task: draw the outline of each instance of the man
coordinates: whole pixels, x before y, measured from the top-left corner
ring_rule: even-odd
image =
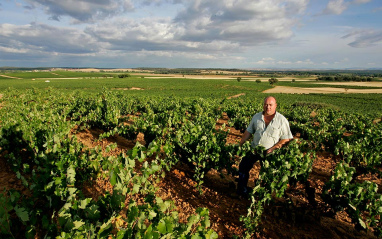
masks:
[[[254,115],[249,125],[243,135],[240,142],[240,146],[244,144],[250,137],[253,133],[253,139],[251,146],[254,148],[259,145],[264,147],[267,155],[271,153],[276,149],[278,149],[294,138],[290,130],[290,129],[288,120],[282,115],[276,111],[277,104],[275,98],[271,96],[264,98],[263,112],[260,112]],[[239,177],[237,189],[237,193],[240,195],[247,196],[249,192],[247,185],[249,178],[249,172],[256,161],[260,160],[262,164],[259,152],[252,153],[252,151],[244,157],[240,163],[239,168]]]

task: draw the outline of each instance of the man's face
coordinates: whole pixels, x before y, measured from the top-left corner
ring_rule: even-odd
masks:
[[[272,97],[267,98],[264,102],[263,111],[264,109],[264,114],[267,115],[271,115],[275,114],[277,105],[276,100]]]

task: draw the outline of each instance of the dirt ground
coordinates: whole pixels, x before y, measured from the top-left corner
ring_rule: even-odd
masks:
[[[264,78],[259,76],[253,76],[237,75],[229,74],[225,75],[217,74],[218,75],[210,74],[192,75],[170,74],[163,75],[163,74],[141,73],[131,73],[131,75],[138,75],[153,79],[170,78],[174,78],[195,79],[202,79],[231,80],[235,79],[236,81],[237,77],[241,77],[242,80],[255,82],[256,81],[260,79],[262,83],[263,82],[268,82],[268,78]],[[316,78],[310,77],[306,77],[308,78],[298,79],[294,79],[297,81],[312,81]],[[294,78],[288,77],[284,77],[282,78],[278,78],[279,81],[289,81],[289,82]]]
[[[371,93],[382,93],[382,89],[355,89],[337,88],[329,87],[309,88],[296,87],[280,86],[276,86],[272,88],[264,91],[262,92],[265,93],[279,93],[300,94],[320,93],[324,94],[333,93],[366,93],[364,94]]]
[[[326,212],[327,208],[320,198],[323,185],[329,180],[335,165],[335,156],[328,154],[319,154],[314,163],[313,170],[308,179],[315,188],[317,206],[309,205],[303,184],[287,190],[288,197],[294,202],[295,206],[289,207],[280,199],[276,199],[274,203],[266,206],[262,221],[262,228],[255,238],[374,238],[371,232],[358,232],[345,213],[339,213],[335,215],[330,215]],[[169,199],[174,201],[178,211],[180,220],[184,222],[199,207],[205,207],[209,209],[212,228],[219,234],[219,238],[232,238],[236,235],[241,238],[245,230],[239,216],[247,214],[247,209],[250,204],[249,200],[242,199],[235,197],[235,179],[224,172],[210,171],[206,176],[202,194],[193,186],[197,184],[192,178],[191,172],[186,165],[179,164],[168,172],[165,177],[158,185],[157,195],[164,199]],[[115,143],[119,146],[113,151],[109,152],[108,155],[117,155],[133,147],[137,141],[145,145],[143,134],[139,134],[136,140],[130,141],[116,135],[99,141],[95,141],[103,131],[98,129],[90,129],[77,133],[78,139],[87,147],[92,148],[99,145],[104,149],[111,143]],[[0,189],[8,189],[13,188],[27,195],[28,192],[10,169],[1,154],[0,159]],[[96,185],[90,188],[85,186],[86,193],[94,197],[102,195],[109,186],[109,181],[97,181]],[[235,143],[241,139],[241,133],[235,129],[231,129],[226,143]],[[250,173],[250,187],[258,176],[260,166],[256,163]],[[226,115],[216,123],[218,128],[229,120]],[[374,178],[375,182],[381,187],[381,182]]]
[[[340,85],[357,86],[374,87],[382,87],[382,82],[380,81],[373,81],[369,82],[318,82],[314,84],[331,85]]]
[[[22,78],[8,76],[6,75],[0,75],[2,77],[4,77],[14,79],[20,79]]]

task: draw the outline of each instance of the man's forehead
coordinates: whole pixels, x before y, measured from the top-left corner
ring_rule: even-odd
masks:
[[[276,100],[274,98],[271,97],[267,98],[264,102],[264,104],[273,105],[271,104],[276,104]]]

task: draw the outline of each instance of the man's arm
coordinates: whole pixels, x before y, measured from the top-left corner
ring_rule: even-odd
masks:
[[[241,146],[250,138],[251,134],[252,133],[249,133],[246,129],[242,137],[239,145]]]
[[[293,139],[282,139],[272,147],[268,149],[266,153],[268,154],[272,152],[276,149],[279,149],[280,148],[287,143]]]

